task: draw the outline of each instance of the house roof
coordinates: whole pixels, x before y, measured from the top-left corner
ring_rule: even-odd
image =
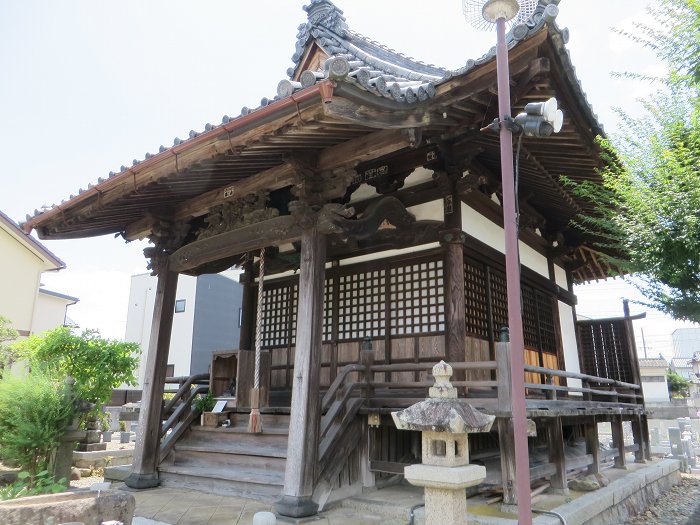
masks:
[[[78,302],[79,298],[71,296],[57,292],[46,289],[42,287],[37,291],[41,294],[62,299],[71,303],[74,304]]]
[[[237,117],[224,116],[219,125],[207,124],[202,132],[190,131],[187,139],[175,138],[171,147],[160,146],[157,153],[150,153],[91,185],[48,210],[35,210],[22,226],[26,232],[36,229],[40,238],[78,238],[118,232],[128,239],[143,238],[157,230],[162,219],[181,221],[206,215],[211,206],[261,187],[272,191],[292,186],[295,168],[288,160],[301,152],[316,158],[316,168],[330,172],[344,165],[355,168],[360,162],[395,153],[398,144],[405,148],[451,140],[467,146],[461,149],[475,152],[478,163],[489,173],[500,173],[498,137],[480,133],[478,129],[497,115],[492,100],[495,81],[495,49],[454,71],[411,59],[349,29],[341,10],[328,0],[314,0],[306,7],[307,21],[299,27],[293,63],[274,98],[263,98],[258,109],[243,108]],[[565,111],[565,129],[546,141],[523,140],[520,179],[528,194],[521,197],[521,206],[536,209],[552,232],[566,231],[567,244],[575,248],[574,280],[605,278],[612,269],[596,257],[593,240],[569,227],[572,217],[593,207],[567,190],[558,181],[559,174],[566,173],[572,180],[596,180],[601,161],[593,138],[603,132],[583,92],[566,49],[568,31],[555,24],[558,0],[541,0],[528,22],[513,27],[507,36],[514,87],[511,96],[515,113],[529,102],[557,95]]]
[[[2,227],[19,242],[23,244],[38,256],[57,269],[63,269],[67,265],[41,243],[36,240],[27,233],[22,230],[19,225],[12,220],[9,216],[0,211],[0,227]]]
[[[690,368],[691,366],[690,361],[692,360],[689,358],[674,358],[670,359],[671,367],[675,369],[680,368]]]
[[[640,368],[660,368],[658,367],[664,368],[668,367],[668,363],[665,359],[661,358],[639,358],[639,364]]]

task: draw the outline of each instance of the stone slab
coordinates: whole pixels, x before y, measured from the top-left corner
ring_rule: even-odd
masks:
[[[78,443],[76,446],[76,451],[82,452],[86,452],[105,451],[107,447],[107,443],[92,442],[94,443]]]

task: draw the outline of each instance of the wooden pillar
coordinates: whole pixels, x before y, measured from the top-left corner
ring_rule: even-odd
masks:
[[[611,423],[613,446],[619,450],[615,460],[614,468],[626,469],[625,447],[622,418],[619,416],[613,416],[611,419]]]
[[[322,339],[323,303],[326,251],[325,237],[314,227],[303,230],[299,280],[296,340],[287,458],[282,498],[275,505],[275,510],[282,515],[296,518],[315,515],[319,507],[312,499],[314,480],[318,454],[318,437],[320,418],[320,407],[319,388]]]
[[[135,447],[131,473],[124,481],[128,487],[138,489],[151,488],[159,485],[157,469],[159,462],[162,399],[164,388],[171,335],[178,278],[178,273],[170,271],[166,262],[163,269],[159,271],[157,284],[152,326],[149,343],[139,420],[138,439]]]
[[[635,458],[635,463],[646,463],[645,452],[646,446],[644,436],[644,431],[642,423],[642,415],[634,415],[631,424],[632,425],[633,441],[637,448],[638,449],[634,452]]]
[[[515,441],[513,421],[512,417],[497,418],[500,453],[501,471],[503,494],[503,504],[509,506],[517,506],[517,497],[515,481]]]
[[[464,362],[467,358],[465,351],[466,328],[465,319],[465,289],[464,256],[461,230],[453,229],[442,233],[443,244],[445,252],[445,262],[444,281],[446,312],[446,333],[445,337],[446,349],[447,362],[454,363]],[[464,380],[464,371],[458,371],[454,377],[455,381]]]
[[[592,455],[593,462],[588,467],[587,474],[598,474],[600,471],[600,452],[598,431],[597,422],[595,416],[591,416],[584,424],[584,428],[586,448],[586,453]]]
[[[568,490],[566,470],[565,445],[564,441],[561,421],[561,417],[553,417],[548,422],[547,429],[549,449],[549,461],[554,464],[556,470],[551,476],[550,482],[552,490],[560,494],[568,494]]]
[[[642,435],[644,439],[644,456],[647,461],[651,461],[652,459],[651,447],[650,440],[648,424],[648,418],[646,415],[642,415],[641,418],[642,431]]]

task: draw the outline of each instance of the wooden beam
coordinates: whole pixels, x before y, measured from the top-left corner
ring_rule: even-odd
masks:
[[[161,428],[161,411],[173,320],[178,277],[177,273],[165,267],[158,276],[152,327],[150,335],[139,421],[139,434],[132,464],[132,473],[124,480],[127,487],[139,489],[151,488],[159,485],[157,469],[160,460],[159,455]]]
[[[320,407],[319,389],[322,342],[323,309],[326,251],[326,241],[315,224],[314,227],[303,230],[301,262],[298,289],[298,306],[297,323],[289,433],[284,486],[281,498],[274,507],[279,514],[296,518],[315,515],[319,507],[312,499],[314,484],[314,473],[318,458],[319,443]]]
[[[286,162],[240,181],[203,194],[184,203],[172,212],[171,219],[177,221],[186,220],[206,214],[211,207],[262,189],[275,190],[294,184],[294,167]],[[360,163],[393,153],[409,146],[409,139],[398,130],[384,130],[362,136],[326,149],[319,153],[314,169],[318,171],[327,171],[349,166],[353,167]],[[152,217],[146,217],[129,225],[126,230],[126,236],[128,240],[142,239],[150,234],[153,221]]]

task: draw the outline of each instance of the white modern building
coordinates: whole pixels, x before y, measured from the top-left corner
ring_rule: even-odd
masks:
[[[168,376],[184,376],[208,372],[212,352],[238,348],[240,329],[240,315],[242,300],[242,286],[237,279],[238,272],[229,271],[218,274],[207,274],[196,277],[181,275],[178,281],[174,316],[168,362]],[[142,352],[138,373],[138,386],[131,388],[142,389],[154,307],[157,278],[148,274],[133,275],[131,281],[125,341],[140,343]]]

